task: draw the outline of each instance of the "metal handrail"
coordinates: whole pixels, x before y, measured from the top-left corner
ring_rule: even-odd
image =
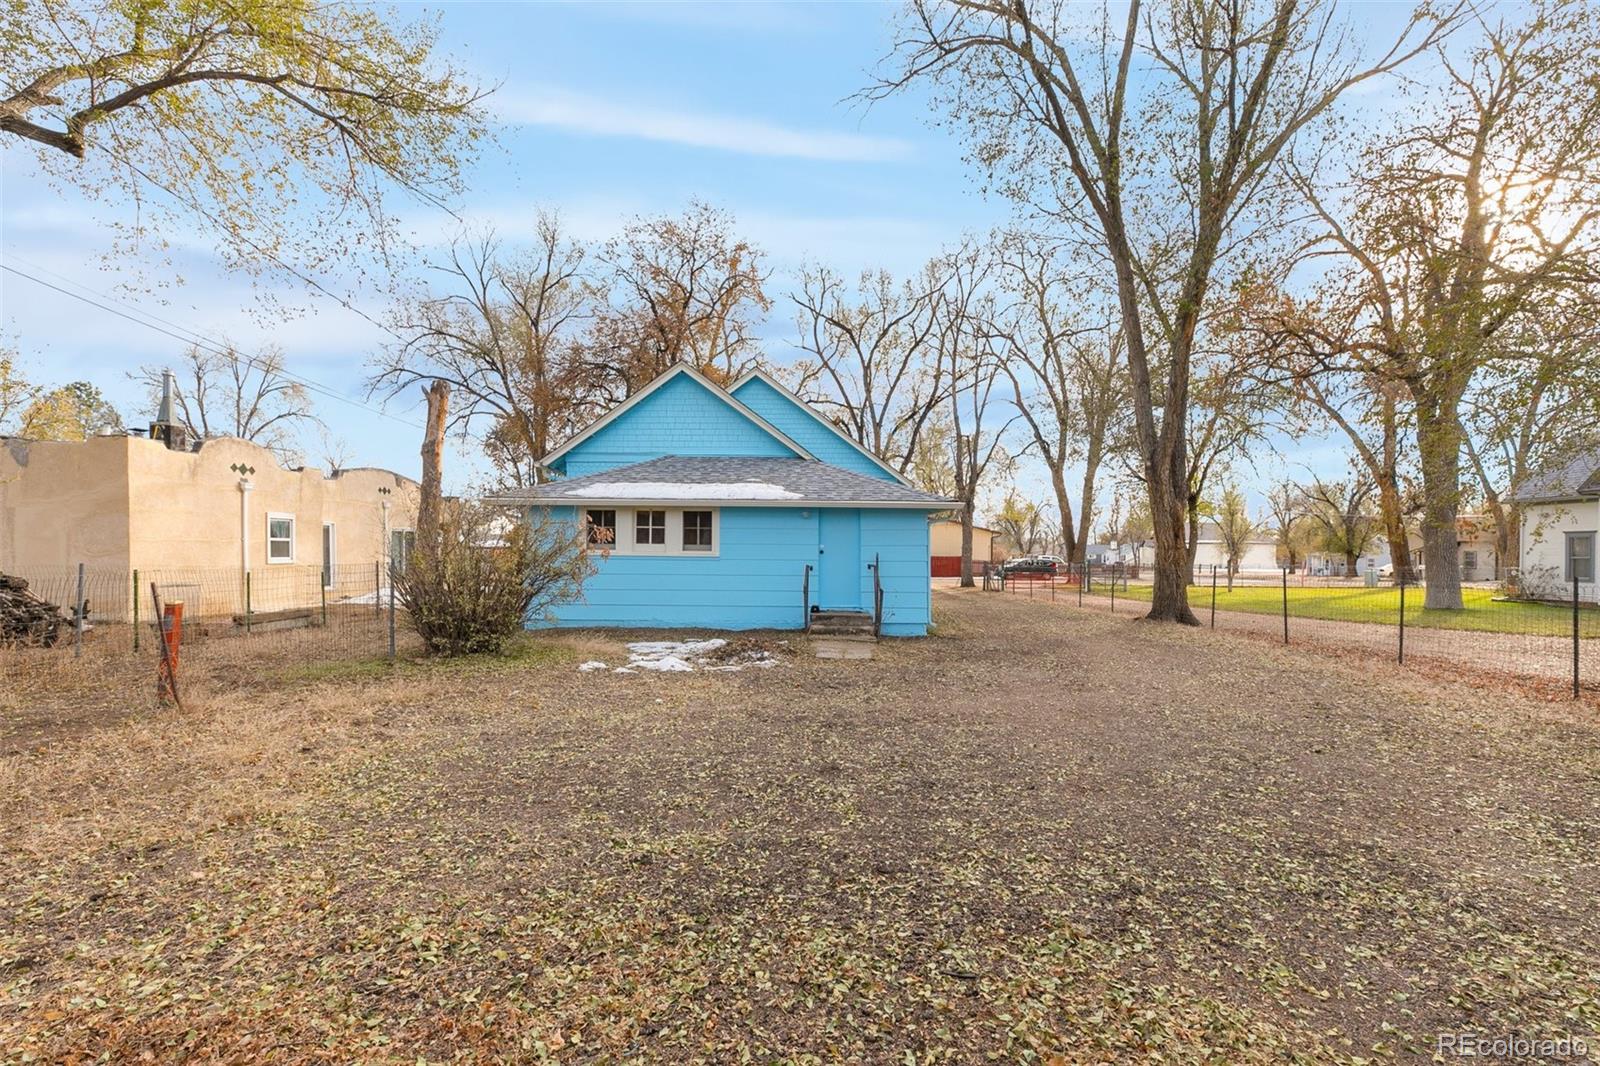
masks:
[[[882,619],[884,593],[880,578],[880,556],[875,554],[873,563],[868,564],[868,568],[873,572],[873,632],[874,638],[880,636]]]
[[[803,592],[803,628],[805,633],[809,634],[811,627],[811,615],[809,595],[809,580],[813,567],[810,563],[804,566],[802,594]]]

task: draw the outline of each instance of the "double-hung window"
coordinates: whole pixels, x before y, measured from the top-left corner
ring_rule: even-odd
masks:
[[[1566,536],[1565,571],[1565,580],[1569,582],[1576,581],[1586,583],[1595,581],[1595,556],[1596,532],[1568,532]]]
[[[685,552],[695,552],[708,553],[713,551],[713,512],[708,510],[687,510],[682,513],[682,547]]]
[[[295,516],[288,514],[269,514],[267,518],[267,563],[293,563],[295,558]]]

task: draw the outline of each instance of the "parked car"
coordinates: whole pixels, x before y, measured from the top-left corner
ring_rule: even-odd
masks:
[[[1002,566],[1002,571],[1006,574],[1044,574],[1053,575],[1057,573],[1058,565],[1055,559],[1050,557],[1027,556],[1007,560]]]

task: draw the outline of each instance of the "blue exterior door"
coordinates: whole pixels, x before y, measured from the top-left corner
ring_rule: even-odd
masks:
[[[856,509],[823,508],[819,510],[819,560],[818,605],[824,609],[859,609],[861,605],[860,511]]]

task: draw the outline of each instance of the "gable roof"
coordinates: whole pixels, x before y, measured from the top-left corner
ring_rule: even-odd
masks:
[[[1526,477],[1509,495],[1510,501],[1520,504],[1577,501],[1594,496],[1600,496],[1600,447],[1579,453],[1564,463],[1555,465]]]
[[[961,506],[958,502],[882,479],[816,461],[796,458],[667,456],[583,476],[505,491],[493,497],[496,502],[566,504],[583,506],[686,505],[786,506],[856,506],[943,510]]]
[[[844,432],[830,420],[824,417],[809,404],[771,375],[759,368],[752,368],[728,387],[729,395],[734,394],[751,380],[759,379],[788,399],[823,427],[903,485],[912,487],[910,480],[894,469],[881,458]]]
[[[660,374],[644,387],[591,423],[585,428],[539,460],[540,465],[547,467],[590,438],[669,382],[680,376],[687,376],[739,414],[769,434],[800,457],[815,461],[816,457],[795,441],[739,401],[733,396],[687,364],[678,362]]]

